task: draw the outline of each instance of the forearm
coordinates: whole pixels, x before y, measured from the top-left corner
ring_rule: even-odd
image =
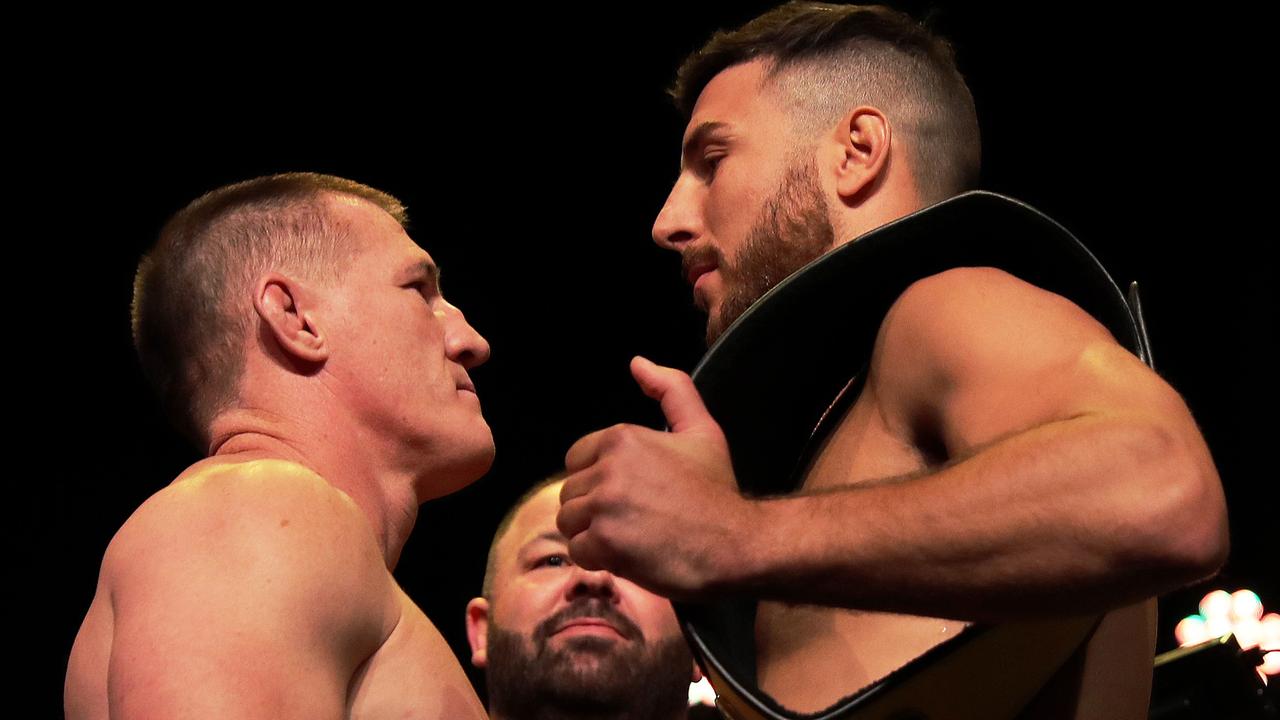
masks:
[[[1101,416],[1084,416],[1040,426],[993,444],[970,457],[927,475],[897,482],[868,483],[825,492],[755,502],[756,526],[727,585],[770,599],[976,620],[995,620],[1055,612],[1101,610],[1164,591],[1213,572],[1225,554],[1225,509],[1215,473],[1199,439],[1184,437],[1153,424]]]

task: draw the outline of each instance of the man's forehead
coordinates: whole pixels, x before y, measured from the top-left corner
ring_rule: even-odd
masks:
[[[703,89],[694,105],[686,131],[686,140],[701,126],[711,123],[721,123],[730,124],[745,117],[757,106],[769,66],[767,61],[759,59],[729,67],[714,76]]]
[[[503,556],[512,557],[524,546],[542,536],[553,533],[560,538],[555,520],[559,507],[559,496],[562,482],[556,482],[542,489],[526,502],[518,511],[511,524],[510,528],[503,539]]]
[[[373,239],[393,237],[401,241],[413,242],[398,221],[385,210],[377,205],[365,199],[340,193],[326,192],[323,196],[323,201],[329,215],[335,219],[346,224],[354,235],[364,239]]]
[[[406,280],[419,278],[431,282],[438,281],[440,270],[428,252],[414,241],[396,219],[374,203],[354,196],[331,192],[324,195],[324,202],[331,216],[346,225],[353,239],[365,250],[375,248],[386,248],[399,256],[397,273],[404,275]]]
[[[378,205],[366,199],[344,193],[328,191],[322,191],[323,204],[333,213],[346,218],[363,220],[367,222],[372,219],[384,217],[391,223],[399,227],[399,222]]]

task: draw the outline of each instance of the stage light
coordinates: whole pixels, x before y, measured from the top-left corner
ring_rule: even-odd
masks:
[[[1198,644],[1211,638],[1206,628],[1204,618],[1199,615],[1192,615],[1182,619],[1175,628],[1175,635],[1180,647],[1185,647]]]
[[[1231,616],[1236,623],[1261,620],[1263,614],[1263,607],[1259,596],[1251,590],[1241,589],[1231,594]]]
[[[1265,654],[1263,663],[1259,670],[1269,676],[1280,675],[1280,651],[1275,652],[1270,652]]]
[[[689,706],[703,705],[715,707],[716,693],[705,676],[697,682],[690,684],[689,695]]]
[[[1260,622],[1261,628],[1261,643],[1264,647],[1280,649],[1280,614],[1274,613],[1268,613],[1262,617]]]
[[[1199,604],[1199,614],[1208,622],[1218,618],[1229,618],[1232,602],[1232,595],[1224,590],[1214,590],[1204,595]]]
[[[1264,660],[1257,670],[1265,683],[1269,676],[1280,675],[1280,639],[1280,613],[1267,613],[1259,596],[1250,589],[1241,589],[1231,593],[1221,590],[1215,590],[1206,594],[1199,603],[1199,614],[1184,617],[1175,628],[1175,635],[1180,647],[1187,647],[1232,633],[1242,650],[1260,648],[1265,651]]]
[[[1262,628],[1261,623],[1256,620],[1246,620],[1238,622],[1233,625],[1232,632],[1235,635],[1236,639],[1242,650],[1247,650],[1261,646],[1261,640]]]

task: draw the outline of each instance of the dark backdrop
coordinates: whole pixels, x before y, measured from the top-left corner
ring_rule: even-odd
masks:
[[[191,198],[220,184],[266,173],[302,169],[348,176],[399,195],[411,209],[413,234],[447,270],[444,290],[493,344],[493,360],[473,374],[500,450],[492,472],[472,487],[425,507],[396,574],[466,661],[463,605],[479,588],[487,543],[498,517],[521,489],[557,467],[567,446],[584,433],[624,420],[658,426],[662,418],[632,385],[626,363],[636,352],[689,370],[700,356],[702,326],[673,256],[654,247],[647,232],[675,174],[682,123],[663,95],[676,65],[716,27],[741,23],[767,3],[708,3],[696,10],[500,10],[480,4],[447,21],[365,15],[173,19],[170,33],[130,31],[139,18],[99,17],[51,34],[16,82],[21,130],[11,138],[22,167],[10,317],[13,385],[20,397],[14,460],[21,603],[20,630],[36,706],[56,715],[67,653],[91,597],[102,550],[129,513],[195,457],[161,421],[131,354],[127,313],[133,267],[165,218]],[[1253,171],[1276,160],[1268,125],[1255,110],[1263,74],[1244,32],[1250,17],[1094,13],[1074,3],[1002,15],[951,3],[932,3],[936,25],[953,39],[976,98],[984,133],[984,187],[1027,200],[1075,231],[1120,281],[1141,281],[1159,371],[1184,393],[1211,444],[1226,486],[1232,513],[1233,557],[1214,587],[1253,587],[1280,609],[1280,590],[1268,564],[1273,473],[1264,457],[1278,394],[1267,351],[1275,341],[1274,232],[1259,225],[1268,199]],[[1171,645],[1171,622],[1194,609],[1201,587],[1165,599],[1161,649]]]

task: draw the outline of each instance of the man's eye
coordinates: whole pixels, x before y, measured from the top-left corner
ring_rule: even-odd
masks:
[[[567,556],[560,554],[555,554],[541,558],[535,562],[535,567],[563,567],[569,564]]]

